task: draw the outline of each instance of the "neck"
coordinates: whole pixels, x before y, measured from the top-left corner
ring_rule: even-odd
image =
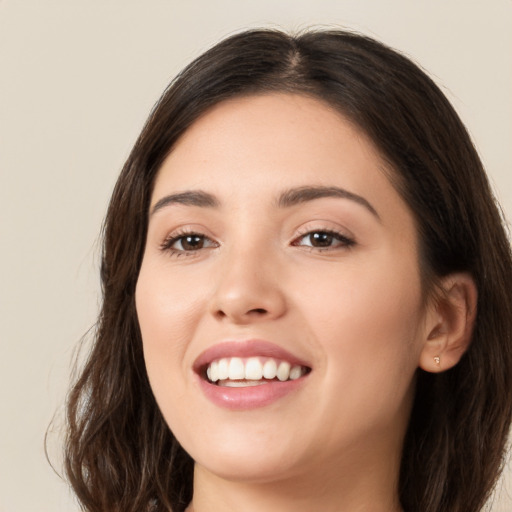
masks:
[[[394,461],[386,467],[369,467],[364,464],[354,464],[350,471],[330,470],[324,467],[322,471],[311,470],[307,473],[272,482],[249,482],[228,480],[213,474],[197,464],[194,473],[194,492],[193,501],[186,512],[230,512],[234,510],[242,512],[260,512],[264,510],[278,510],[282,512],[309,512],[314,509],[326,512],[401,512],[397,489],[399,461]]]

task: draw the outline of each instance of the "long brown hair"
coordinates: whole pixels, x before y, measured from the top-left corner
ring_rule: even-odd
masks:
[[[477,319],[470,348],[457,366],[439,375],[418,371],[415,401],[403,451],[399,487],[402,508],[411,512],[476,512],[481,510],[500,473],[512,411],[512,257],[503,222],[480,161],[463,124],[443,94],[428,76],[404,56],[365,36],[341,31],[311,31],[293,37],[279,31],[253,30],[228,38],[195,60],[169,86],[153,110],[122,171],[112,196],[105,223],[101,272],[103,303],[91,352],[68,397],[67,416],[66,473],[85,511],[183,511],[192,496],[193,462],[166,425],[150,389],[143,358],[141,338],[134,303],[134,293],[145,244],[149,202],[156,173],[177,140],[193,122],[215,104],[232,97],[275,91],[300,93],[319,98],[338,109],[367,133],[394,170],[392,181],[415,215],[420,239],[422,274],[429,290],[441,276],[460,271],[471,273],[476,283],[479,296]]]

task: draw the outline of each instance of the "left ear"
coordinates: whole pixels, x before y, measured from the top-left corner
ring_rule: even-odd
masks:
[[[454,273],[442,279],[438,296],[428,307],[424,345],[420,355],[419,365],[423,370],[436,373],[449,369],[456,365],[469,346],[472,334],[477,308],[477,289],[473,279],[468,273]]]

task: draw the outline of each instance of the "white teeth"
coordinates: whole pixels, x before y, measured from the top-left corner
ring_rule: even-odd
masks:
[[[212,382],[216,382],[218,379],[218,364],[215,360],[209,367],[207,371],[208,377]]]
[[[268,360],[267,360],[263,366],[263,377],[266,379],[273,379],[276,377],[277,373],[277,365],[275,361],[276,360],[270,359]]]
[[[240,380],[245,378],[245,370],[243,361],[239,358],[235,357],[230,359],[229,366],[229,380]]]
[[[290,372],[289,376],[290,380],[295,380],[301,377],[302,375],[302,368],[299,366],[293,366],[290,371]]]
[[[229,361],[227,358],[223,358],[218,361],[218,376],[219,380],[223,380],[228,379],[229,375]]]
[[[260,357],[251,357],[245,360],[238,357],[224,358],[214,361],[207,367],[206,372],[207,377],[210,382],[216,382],[220,385],[232,387],[240,387],[264,384],[269,380],[273,380],[277,377],[279,381],[295,380],[301,377],[306,373],[306,369],[298,364],[293,366],[288,362],[284,361],[278,362],[271,358],[267,358],[263,365]]]
[[[226,381],[219,382],[219,385],[226,387],[246,387],[262,385],[266,384],[267,383],[263,380],[237,380],[233,381],[229,380],[224,380]]]
[[[278,368],[277,373],[277,378],[281,381],[287,381],[290,375],[290,363],[286,362],[281,362]]]
[[[258,357],[252,357],[247,360],[245,367],[245,380],[261,380],[263,376],[263,367]]]

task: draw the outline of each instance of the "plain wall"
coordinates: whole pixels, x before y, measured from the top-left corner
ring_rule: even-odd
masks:
[[[314,25],[335,25],[359,30],[405,52],[424,67],[448,95],[471,132],[508,217],[512,217],[511,145],[512,141],[512,0],[503,0],[266,0],[250,1],[234,0],[139,1],[117,0],[0,0],[0,351],[0,392],[2,408],[0,419],[0,512],[49,512],[78,510],[67,488],[51,470],[44,456],[43,437],[53,414],[59,420],[71,370],[72,357],[78,341],[95,320],[98,304],[98,234],[114,181],[150,109],[170,79],[195,56],[226,35],[254,25],[299,29]],[[56,425],[49,438],[50,454],[59,466],[59,430]],[[504,490],[491,511],[512,512],[512,501]]]

